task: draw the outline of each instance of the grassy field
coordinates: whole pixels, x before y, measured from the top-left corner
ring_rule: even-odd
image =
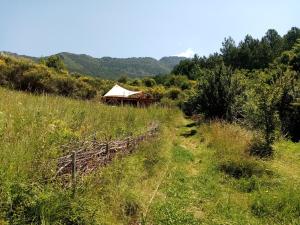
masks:
[[[49,96],[37,96],[0,89],[0,224],[121,224],[178,225],[209,224],[299,224],[300,208],[300,144],[283,140],[276,142],[274,159],[262,160],[247,155],[247,149],[251,141],[252,133],[236,125],[222,122],[205,123],[198,126],[185,119],[178,110],[152,107],[146,109],[104,106],[96,102],[89,102]],[[59,180],[53,180],[57,157],[64,154],[63,145],[70,142],[87,139],[115,139],[144,132],[152,121],[160,122],[160,135],[154,140],[141,144],[132,155],[122,158],[117,158],[109,165],[87,176],[79,178],[77,192],[74,198],[71,188],[62,185]]]

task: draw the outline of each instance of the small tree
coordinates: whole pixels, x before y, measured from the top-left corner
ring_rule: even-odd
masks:
[[[64,62],[63,61],[61,57],[57,55],[53,55],[45,59],[43,59],[42,58],[41,63],[46,65],[47,67],[56,69],[58,71],[64,70],[65,68]]]
[[[231,77],[232,75],[232,70],[222,64],[218,66],[211,70],[205,70],[205,71],[199,80],[194,94],[184,103],[183,108],[186,114],[190,115],[202,113],[208,118],[216,118],[231,119],[231,107],[233,100],[232,83]]]
[[[143,82],[146,87],[152,87],[156,85],[156,81],[152,78],[145,78],[144,77]]]
[[[122,75],[118,80],[119,84],[120,83],[126,84],[128,80],[128,77],[126,75]]]
[[[250,85],[248,92],[248,100],[245,104],[244,112],[245,118],[248,122],[250,126],[261,131],[262,135],[262,139],[257,138],[251,147],[250,152],[251,154],[260,156],[261,157],[266,157],[271,156],[273,152],[272,145],[275,139],[275,131],[279,126],[280,122],[279,118],[277,105],[279,101],[281,94],[281,88],[276,85],[270,78],[270,74],[262,72],[260,72],[257,79],[253,81],[252,85]]]

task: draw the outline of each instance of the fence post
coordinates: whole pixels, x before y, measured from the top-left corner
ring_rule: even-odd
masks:
[[[72,154],[72,183],[73,193],[73,197],[75,196],[76,190],[76,151],[73,151]]]
[[[106,143],[105,150],[105,154],[108,154],[109,150],[109,145],[107,141]]]
[[[126,147],[128,151],[129,149],[129,137],[127,137],[126,142]]]

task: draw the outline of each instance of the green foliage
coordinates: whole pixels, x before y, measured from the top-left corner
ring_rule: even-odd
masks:
[[[129,83],[131,84],[129,85],[136,86],[141,86],[142,83],[140,79],[135,79]]]
[[[198,78],[196,87],[188,99],[182,106],[183,110],[187,115],[198,114],[203,114],[208,118],[219,118],[226,119],[230,121],[238,121],[260,131],[262,134],[264,142],[259,142],[258,146],[253,146],[253,153],[257,154],[259,149],[263,152],[261,155],[272,155],[271,145],[280,131],[294,140],[299,140],[298,130],[299,124],[298,101],[299,95],[299,72],[298,67],[299,44],[296,40],[297,35],[297,29],[292,28],[293,32],[289,34],[293,36],[291,41],[296,45],[288,47],[289,51],[286,51],[286,37],[282,38],[275,30],[269,30],[261,40],[254,39],[249,35],[237,46],[232,38],[225,39],[221,50],[222,55],[215,54],[208,58],[195,56],[192,60],[182,62],[175,68],[184,71],[184,74],[189,77],[192,75]]]
[[[221,65],[212,70],[207,70],[205,76],[200,77],[197,85],[195,94],[190,97],[183,107],[184,111],[189,115],[199,113],[204,113],[207,118],[222,118],[231,119],[231,106],[234,100],[233,90],[234,90],[233,84],[231,80],[232,75],[232,71],[228,68],[223,65]]]
[[[149,90],[149,92],[154,98],[159,100],[162,99],[162,98],[164,95],[166,91],[164,86],[160,85],[158,85],[154,87]]]
[[[65,66],[62,59],[59,55],[55,55],[51,56],[41,60],[41,63],[46,65],[47,67],[52,68],[53,68],[58,71],[61,71],[65,69]]]
[[[183,90],[190,89],[192,87],[192,83],[191,82],[186,76],[178,75],[168,75],[170,76],[165,76],[163,81],[161,80],[160,82],[165,85],[165,86],[170,87],[174,86],[179,88]]]
[[[292,48],[296,42],[300,37],[300,29],[296,27],[292,27],[283,37],[284,41],[284,46],[285,50],[288,50]]]
[[[247,35],[244,40],[240,42],[237,47],[234,40],[230,37],[224,40],[221,50],[224,60],[225,64],[234,68],[245,69],[260,69],[267,68],[271,62],[272,63],[274,59],[280,56],[283,51],[287,50],[291,50],[297,39],[300,38],[300,33],[298,28],[292,28],[283,38],[273,29],[269,29],[264,36],[260,40],[252,38],[250,35]]]
[[[187,60],[183,60],[177,65],[176,65],[172,71],[172,74],[179,75],[185,75],[190,79],[195,79],[195,73],[197,69],[197,65],[193,61],[186,59]]]
[[[265,173],[266,169],[262,162],[257,160],[249,154],[249,145],[256,142],[253,139],[253,134],[250,132],[236,125],[227,124],[222,122],[212,122],[208,128],[207,125],[203,125],[202,128],[206,134],[205,138],[208,146],[215,150],[216,165],[219,170],[232,177],[237,179],[244,178],[249,178],[253,176],[261,176]]]
[[[153,76],[163,74],[168,74],[173,68],[176,65],[182,60],[186,58],[182,57],[175,57],[177,56],[164,57],[159,60],[154,59],[149,57],[131,58],[113,58],[109,57],[97,58],[84,54],[76,54],[65,52],[59,53],[55,55],[47,57],[39,58],[32,57],[28,56],[22,56],[12,53],[7,53],[8,54],[17,57],[27,58],[36,62],[41,62],[43,65],[50,58],[54,58],[58,57],[62,61],[65,66],[70,72],[75,73],[86,74],[95,77],[99,77],[107,79],[118,79],[121,75],[126,75],[133,78],[138,77]],[[50,63],[51,67],[60,67],[60,64],[53,63],[55,64]]]
[[[118,82],[125,84],[128,82],[128,77],[126,75],[122,75],[118,80]]]
[[[258,129],[262,130],[265,144],[260,145],[263,147],[264,145],[269,146],[274,142],[275,138],[275,130],[279,122],[278,115],[277,107],[276,106],[279,100],[280,96],[280,88],[277,87],[271,84],[266,83],[264,79],[269,75],[261,73],[257,76],[260,77],[256,80],[251,89],[249,89],[248,98],[251,100],[245,103],[245,116],[248,121],[250,121],[251,125]]]
[[[75,77],[70,75],[66,72],[58,71],[58,67],[54,70],[46,67],[46,66],[33,63],[27,60],[18,59],[5,56],[0,56],[0,61],[2,62],[0,66],[0,84],[7,87],[19,90],[27,91],[35,93],[46,93],[57,94],[70,97],[84,99],[90,99],[95,97],[97,93],[97,88],[98,90],[102,87],[97,84],[93,83],[90,79],[79,76]]]
[[[167,97],[173,100],[178,99],[180,94],[181,94],[181,90],[177,88],[170,88],[167,92]]]
[[[152,87],[156,85],[156,81],[152,78],[144,78],[142,81],[146,87]]]

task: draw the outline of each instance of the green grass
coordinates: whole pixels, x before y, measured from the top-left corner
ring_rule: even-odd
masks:
[[[149,108],[117,107],[106,106],[97,102],[81,101],[52,96],[38,96],[0,89],[0,208],[0,218],[13,224],[64,224],[68,223],[75,224],[122,224],[126,221],[132,219],[131,207],[133,209],[135,199],[141,199],[142,194],[139,194],[138,190],[143,191],[151,187],[152,177],[160,171],[155,168],[163,163],[163,157],[159,150],[164,143],[158,139],[152,143],[144,143],[136,153],[129,157],[121,160],[116,160],[112,165],[86,177],[79,181],[77,196],[73,199],[69,188],[62,187],[59,181],[51,182],[56,172],[56,159],[67,151],[62,146],[68,143],[76,141],[96,138],[100,140],[122,138],[129,135],[135,135],[145,132],[152,122],[159,122],[162,133],[173,118],[179,115],[178,111],[160,108],[154,106]],[[145,180],[145,184],[140,182]]]
[[[237,125],[220,122],[214,122],[196,127],[183,117],[178,110],[153,107],[143,109],[128,107],[114,107],[102,105],[97,102],[88,102],[50,96],[37,96],[0,89],[0,224],[136,224],[140,222],[144,225],[160,224],[168,225],[219,224],[299,224],[300,200],[300,144],[282,140],[274,145],[275,153],[272,159],[262,160],[248,155],[248,149],[254,134]],[[56,170],[56,158],[67,150],[61,146],[70,142],[87,139],[115,139],[144,132],[152,121],[160,122],[160,133],[158,137],[139,146],[132,155],[122,158],[116,158],[111,164],[84,177],[79,177],[75,198],[71,188],[61,184],[60,180],[51,180]],[[190,133],[194,129],[193,135],[181,135]],[[236,176],[237,171],[242,176]]]
[[[237,125],[220,122],[202,125],[195,136],[184,137],[179,135],[195,128],[188,128],[183,125],[188,121],[181,120],[177,122],[182,125],[175,128],[169,157],[168,172],[158,191],[145,224],[256,224],[299,224],[299,208],[300,200],[298,171],[300,167],[299,160],[299,144],[283,141],[276,144],[276,155],[274,159],[265,161],[249,156],[248,147],[251,142],[252,135],[250,131],[245,130]],[[251,173],[238,178],[220,168],[220,164],[228,163],[230,166],[232,162],[237,163],[236,167],[250,169]],[[286,161],[290,162],[283,168],[279,165]]]

